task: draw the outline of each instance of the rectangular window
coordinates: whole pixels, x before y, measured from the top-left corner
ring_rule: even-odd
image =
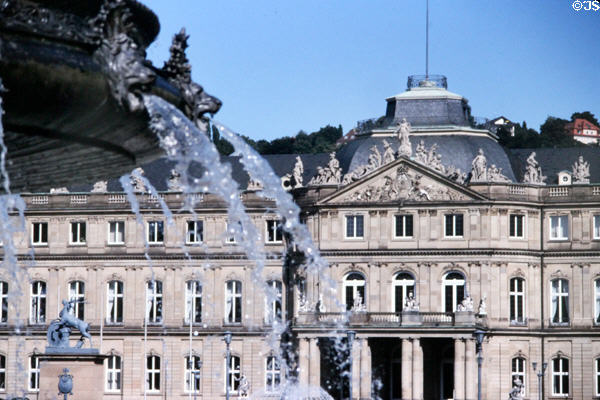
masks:
[[[568,325],[569,321],[569,290],[568,281],[565,279],[556,279],[551,282],[551,323],[557,325]]]
[[[148,221],[147,225],[148,231],[148,244],[158,244],[163,243],[164,239],[164,221]]]
[[[523,391],[525,391],[526,380],[525,377],[525,370],[526,360],[520,357],[512,358],[511,373],[511,381],[512,387],[518,386],[515,384],[518,379],[523,385]]]
[[[148,281],[146,289],[146,313],[147,323],[158,324],[162,322],[162,281]]]
[[[413,236],[413,215],[395,215],[395,238],[409,238]]]
[[[242,283],[239,281],[227,281],[226,284],[225,309],[225,324],[238,324],[242,322]]]
[[[568,227],[568,215],[562,215],[560,216],[550,216],[550,240],[566,240],[569,238]]]
[[[275,393],[279,389],[281,382],[281,371],[280,367],[279,362],[276,357],[272,356],[268,356],[266,360],[266,367],[265,374],[266,382],[265,388],[267,393]]]
[[[69,300],[73,302],[73,305],[70,310],[72,315],[81,320],[84,320],[85,294],[85,286],[84,282],[80,281],[73,281],[69,283]]]
[[[596,385],[595,394],[596,396],[600,396],[600,358],[596,358],[598,359],[595,359],[595,377]]]
[[[445,237],[463,237],[463,214],[445,214]]]
[[[184,318],[185,323],[189,324],[190,318],[191,317],[193,323],[202,323],[202,286],[200,281],[186,281],[186,290],[185,294],[186,298],[186,310]]]
[[[71,227],[70,244],[86,244],[86,222],[71,222],[70,227]]]
[[[121,388],[121,357],[116,355],[112,355],[107,359],[106,370],[106,392],[120,392]]]
[[[33,281],[30,287],[30,324],[45,324],[46,300],[46,283],[42,281]]]
[[[33,245],[44,245],[48,244],[48,222],[34,222],[32,225],[32,241]]]
[[[283,239],[282,231],[281,226],[281,221],[277,220],[266,220],[266,243],[281,243]]]
[[[594,239],[600,239],[600,215],[594,215],[593,222],[593,231]]]
[[[124,221],[112,221],[108,223],[109,227],[108,238],[108,244],[124,244],[124,229],[125,225]]]
[[[6,358],[4,355],[0,355],[0,391],[5,391],[6,389]]]
[[[119,281],[111,281],[107,283],[107,311],[106,322],[109,324],[118,324],[123,323],[123,282]]]
[[[40,374],[39,359],[33,355],[29,359],[29,391],[39,391],[39,382]]]
[[[272,325],[275,321],[280,322],[282,321],[282,281],[272,280],[267,282],[268,290],[267,297],[265,300],[265,323],[268,325]]]
[[[512,238],[524,238],[524,223],[525,215],[511,214],[509,217],[509,236]]]
[[[7,323],[8,307],[8,283],[3,281],[0,281],[0,298],[1,302],[0,319],[0,323],[4,324]]]
[[[226,242],[229,243],[236,243],[236,235],[242,235],[244,234],[242,225],[240,221],[236,222],[238,223],[231,222],[227,222],[226,238]],[[238,228],[237,230],[236,228],[236,223]]]
[[[568,359],[559,357],[552,360],[552,395],[557,396],[569,396],[569,368]]]
[[[193,356],[190,358],[189,356],[185,358],[185,391],[188,393],[200,393],[200,375],[202,363],[199,356]]]
[[[351,216],[346,216],[346,238],[364,238],[364,216],[360,215],[353,215]]]
[[[510,324],[525,324],[525,307],[524,300],[525,296],[524,285],[524,279],[520,278],[512,278],[510,281],[509,293],[510,309]]]
[[[187,221],[186,236],[186,244],[197,244],[203,242],[203,221]]]
[[[156,356],[147,356],[146,367],[146,392],[160,392],[161,372],[160,357]]]

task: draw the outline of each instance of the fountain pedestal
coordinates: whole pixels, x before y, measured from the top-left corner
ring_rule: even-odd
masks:
[[[104,373],[103,362],[108,356],[99,354],[98,349],[76,349],[74,348],[60,349],[47,348],[46,353],[38,357],[39,361],[40,375],[39,388],[40,388],[38,400],[47,400],[56,399],[59,392],[58,386],[59,380],[59,375],[63,374],[64,368],[68,368],[73,378],[73,398],[91,400],[99,400],[103,399],[104,391]]]

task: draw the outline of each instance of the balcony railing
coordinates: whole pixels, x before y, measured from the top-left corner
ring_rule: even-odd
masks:
[[[485,316],[480,316],[473,312],[417,312],[352,312],[300,313],[296,319],[296,325],[344,326],[351,325],[355,326],[376,327],[407,327],[416,326],[423,327],[466,326],[474,326],[477,324],[485,324]]]

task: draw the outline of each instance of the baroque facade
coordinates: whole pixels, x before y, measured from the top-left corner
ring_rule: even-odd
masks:
[[[348,383],[336,358],[352,359],[352,399],[477,399],[477,330],[483,330],[482,398],[505,398],[518,378],[524,398],[556,398],[586,399],[600,397],[600,206],[600,175],[594,165],[597,149],[523,150],[511,152],[500,147],[491,132],[469,127],[470,108],[465,98],[447,91],[446,84],[423,79],[403,93],[389,98],[386,117],[359,124],[357,136],[332,154],[268,156],[269,161],[302,210],[302,219],[330,267],[319,278],[285,261],[286,244],[272,200],[260,196],[261,185],[244,174],[233,157],[234,177],[245,189],[241,196],[271,256],[261,278],[276,295],[267,301],[249,261],[231,236],[224,202],[212,194],[197,195],[196,215],[175,212],[171,225],[163,214],[157,198],[138,187],[142,221],[137,221],[124,195],[115,182],[53,193],[24,194],[26,230],[15,237],[22,266],[29,266],[18,303],[8,301],[15,282],[6,270],[0,275],[3,305],[0,332],[0,390],[35,398],[40,376],[36,355],[45,352],[47,326],[58,314],[62,298],[81,299],[73,311],[92,325],[93,344],[110,356],[105,363],[105,399],[183,398],[224,399],[226,381],[235,395],[248,384],[248,394],[275,391],[284,377],[268,341],[268,331],[281,319],[287,323],[297,362],[292,365],[300,383],[323,387],[334,398],[348,398]],[[184,196],[170,178],[165,160],[144,167],[146,177],[159,189],[161,198],[174,211],[180,210]],[[349,329],[357,333],[350,352],[335,353],[336,337],[344,342]],[[232,331],[230,374],[226,377],[224,331]],[[566,170],[572,180],[561,186],[555,179]],[[548,363],[541,389],[535,373]],[[28,334],[14,334],[17,326]]]

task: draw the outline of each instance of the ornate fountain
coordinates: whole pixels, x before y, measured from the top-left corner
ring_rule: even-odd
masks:
[[[5,142],[8,149],[8,171],[12,181],[12,190],[45,191],[51,183],[55,188],[79,182],[92,182],[102,178],[118,176],[160,155],[157,137],[148,128],[148,118],[142,98],[142,93],[158,95],[177,107],[198,124],[205,123],[205,114],[217,112],[221,104],[219,100],[205,93],[202,87],[191,81],[190,67],[185,56],[187,37],[183,31],[178,34],[171,51],[171,58],[162,69],[155,68],[146,58],[145,50],[158,34],[160,26],[155,14],[136,0],[90,0],[81,2],[65,0],[1,0],[0,5],[0,75],[3,85]]]

